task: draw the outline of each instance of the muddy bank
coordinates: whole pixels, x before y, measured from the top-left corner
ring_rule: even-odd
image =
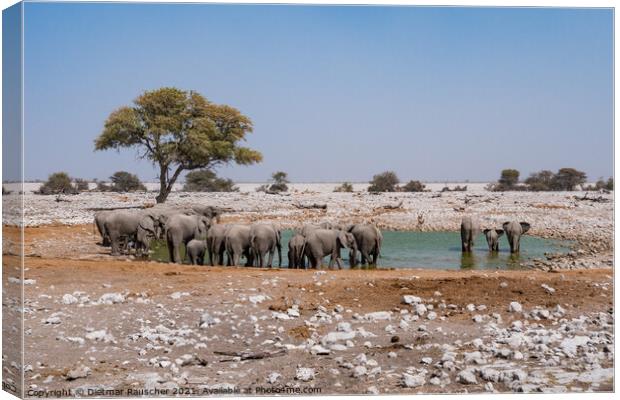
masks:
[[[406,270],[354,271],[318,271],[184,266],[132,261],[52,259],[33,257],[27,259],[25,328],[26,386],[33,390],[109,390],[148,389],[197,391],[246,388],[253,391],[291,388],[319,390],[323,393],[372,393],[553,391],[613,390],[613,286],[610,270],[569,271],[558,273],[527,271],[498,272]],[[4,288],[21,284],[6,273],[3,279]]]

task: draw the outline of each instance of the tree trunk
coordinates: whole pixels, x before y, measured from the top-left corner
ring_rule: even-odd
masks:
[[[156,198],[156,203],[164,203],[172,190],[173,186],[180,174],[184,170],[182,166],[177,167],[172,177],[168,181],[167,176],[167,167],[161,166],[160,177],[160,191]]]
[[[160,183],[160,189],[158,194],[156,197],[156,202],[159,203],[164,203],[168,196],[170,191],[168,188],[167,181],[167,166],[161,165],[160,166],[160,173],[159,177]]]

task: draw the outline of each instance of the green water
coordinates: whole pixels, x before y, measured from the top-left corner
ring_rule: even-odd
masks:
[[[570,242],[526,236],[521,238],[521,251],[519,255],[510,255],[509,248],[505,235],[500,238],[500,252],[493,254],[488,252],[486,241],[483,235],[479,235],[475,241],[474,251],[470,254],[464,256],[461,251],[460,232],[420,232],[398,231],[382,231],[384,238],[378,267],[446,269],[516,269],[520,268],[519,264],[534,258],[544,258],[544,253],[564,253],[569,251]],[[167,262],[169,258],[165,243],[157,242],[152,245],[153,252],[151,259]],[[282,231],[283,248],[282,246],[283,266],[288,266],[287,254],[288,246],[288,241],[292,235],[292,231]],[[349,267],[348,250],[342,249],[341,254],[345,267]],[[277,266],[277,253],[274,257],[274,266]],[[324,266],[329,262],[329,256],[324,259]]]

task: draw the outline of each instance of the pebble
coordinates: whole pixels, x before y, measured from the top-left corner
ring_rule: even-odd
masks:
[[[315,370],[312,368],[308,368],[300,367],[296,369],[296,379],[305,382],[312,380],[315,378]]]
[[[457,381],[460,383],[468,385],[473,384],[477,384],[477,380],[475,374],[470,370],[462,370],[457,376]]]
[[[425,384],[425,378],[423,374],[419,374],[413,375],[407,373],[403,373],[402,376],[402,384],[404,387],[411,388],[415,388],[421,386]]]
[[[519,313],[522,312],[522,305],[519,303],[515,301],[514,301],[509,304],[508,311],[511,312]]]

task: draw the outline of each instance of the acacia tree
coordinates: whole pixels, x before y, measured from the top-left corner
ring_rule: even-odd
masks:
[[[134,100],[133,106],[124,106],[112,112],[106,120],[103,131],[95,141],[95,151],[135,147],[140,157],[150,160],[159,170],[160,189],[155,201],[162,204],[166,200],[180,174],[185,170],[210,169],[216,166],[233,162],[244,166],[262,161],[262,156],[259,152],[239,145],[253,129],[251,120],[233,107],[212,103],[195,91],[185,91],[175,88],[166,87],[150,91],[146,91]]]

